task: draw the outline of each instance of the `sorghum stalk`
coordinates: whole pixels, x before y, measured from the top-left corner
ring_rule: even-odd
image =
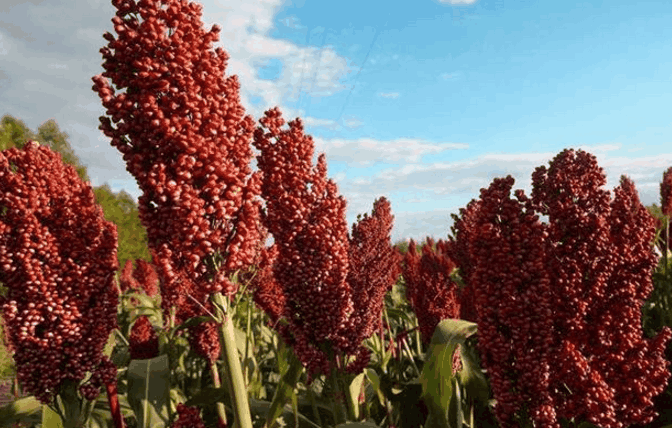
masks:
[[[239,359],[234,330],[233,321],[228,313],[228,305],[225,299],[219,292],[211,297],[215,307],[218,320],[221,324],[219,331],[219,338],[222,345],[222,358],[224,363],[230,390],[232,394],[233,406],[235,417],[235,422],[239,428],[252,428],[252,423],[249,408],[247,391]]]
[[[123,415],[122,415],[117,394],[117,387],[116,382],[106,384],[106,388],[108,400],[108,402],[115,426],[115,428],[123,428],[125,427]]]
[[[213,381],[213,385],[216,389],[221,387],[221,382],[218,368],[216,362],[209,362],[209,367],[212,377]],[[227,425],[227,420],[226,411],[224,403],[218,402],[216,404],[217,411],[219,418],[220,425],[225,426]]]

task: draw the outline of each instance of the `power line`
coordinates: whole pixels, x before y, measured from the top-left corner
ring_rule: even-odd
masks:
[[[366,63],[377,38],[380,33],[379,27],[376,27],[376,32],[362,64],[356,76],[355,75],[355,80],[347,96],[340,113],[335,123],[340,123],[341,118],[350,99],[352,93],[355,87],[358,82],[359,77]],[[386,21],[384,27],[386,30],[391,14],[391,10],[389,7]]]
[[[313,92],[314,87],[316,79],[321,67],[321,63],[324,51],[323,47],[325,43],[327,32],[326,28],[323,32],[323,36],[322,41],[320,45],[320,54],[318,60],[317,66],[313,75],[313,78],[311,83],[309,95]],[[309,99],[305,115],[307,119],[308,115],[312,102],[312,96],[310,96]]]
[[[376,32],[367,52],[362,64],[355,77],[355,80],[347,96],[337,120],[336,119],[336,123],[339,123],[353,91],[355,87],[358,82],[359,77],[366,63],[377,38],[380,32],[380,28],[376,28]],[[385,25],[387,27],[387,21]]]

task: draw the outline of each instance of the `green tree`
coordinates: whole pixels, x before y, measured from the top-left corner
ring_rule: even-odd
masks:
[[[102,206],[106,220],[111,221],[117,225],[118,237],[118,258],[120,263],[120,267],[123,267],[127,260],[134,260],[140,258],[148,261],[151,259],[147,243],[147,238],[146,231],[140,221],[137,204],[129,194],[123,191],[116,193],[112,192],[108,185],[93,188],[97,203]]]
[[[0,121],[0,150],[3,150],[15,147],[22,148],[25,143],[31,139],[36,140],[37,136],[26,126],[24,122],[10,115],[4,115]]]
[[[42,124],[38,129],[37,141],[41,144],[49,147],[54,151],[60,154],[64,162],[73,166],[76,170],[79,177],[84,181],[90,181],[87,172],[86,167],[80,164],[79,158],[77,157],[68,140],[69,137],[67,133],[61,132],[55,120],[51,119]]]

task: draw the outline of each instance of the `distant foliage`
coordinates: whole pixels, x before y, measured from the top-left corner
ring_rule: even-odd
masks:
[[[118,251],[118,255],[120,266],[124,266],[127,260],[132,260],[141,259],[149,261],[151,257],[149,251],[147,243],[147,236],[145,228],[141,225],[137,204],[129,194],[123,191],[114,194],[107,184],[94,189],[97,203],[102,206],[106,220],[113,222],[117,225],[119,246]]]
[[[61,132],[55,120],[51,119],[43,123],[38,129],[36,133],[29,129],[23,121],[10,115],[4,115],[0,121],[0,150],[12,148],[23,148],[26,142],[30,140],[36,141],[45,146],[60,154],[65,164],[72,165],[75,169],[79,177],[84,181],[90,181],[85,166],[81,165],[79,159],[75,154],[68,140],[69,138],[67,133]]]

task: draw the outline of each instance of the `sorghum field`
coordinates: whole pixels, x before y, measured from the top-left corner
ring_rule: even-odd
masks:
[[[116,34],[104,33],[103,72],[91,79],[106,111],[99,126],[119,151],[143,193],[119,215],[109,210],[110,193],[93,189],[83,173],[52,144],[16,137],[0,154],[0,295],[4,346],[0,351],[1,399],[0,426],[9,427],[330,427],[599,427],[608,428],[672,426],[670,379],[672,295],[669,224],[672,213],[672,166],[661,177],[661,206],[643,207],[633,182],[624,175],[616,188],[607,190],[605,174],[591,153],[567,148],[533,173],[531,195],[515,189],[513,177],[497,178],[458,213],[444,239],[392,244],[393,202],[382,197],[350,227],[345,220],[346,202],[328,176],[324,154],[313,164],[314,144],[299,118],[287,123],[277,107],[255,120],[241,107],[237,77],[226,75],[227,53],[212,47],[221,29],[202,27],[200,4],[185,0],[112,0],[118,12],[112,19]],[[144,231],[133,238],[145,249],[146,257],[130,257],[128,224],[138,220]]]

